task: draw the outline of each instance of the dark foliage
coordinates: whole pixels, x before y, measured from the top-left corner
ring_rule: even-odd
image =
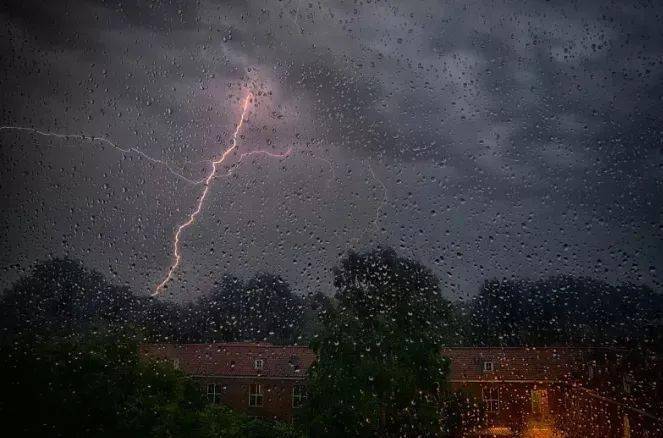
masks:
[[[3,371],[0,377],[0,414],[3,430],[11,436],[80,437],[86,436],[105,437],[235,437],[294,437],[299,435],[292,428],[286,425],[251,419],[222,407],[208,405],[203,399],[199,388],[189,379],[168,365],[145,361],[139,357],[136,342],[125,337],[118,337],[116,333],[71,336],[66,339],[52,338],[46,343],[27,340],[0,347],[0,367]]]
[[[69,334],[79,333],[101,323],[105,325],[120,326],[140,323],[149,307],[149,300],[136,297],[128,288],[115,286],[107,282],[105,278],[97,272],[86,270],[81,263],[70,259],[55,259],[37,264],[31,275],[21,279],[11,288],[5,291],[0,298],[0,331],[5,336],[27,335],[40,336],[54,333]]]
[[[293,293],[287,283],[277,276],[265,273],[258,274],[246,283],[232,276],[225,275],[210,294],[192,303],[179,304],[136,295],[127,288],[112,285],[99,273],[85,269],[80,262],[69,259],[55,259],[37,264],[31,275],[21,279],[0,297],[0,336],[11,337],[23,334],[35,337],[48,336],[54,333],[61,335],[80,333],[96,326],[117,327],[131,326],[137,328],[149,341],[176,342],[256,341],[266,341],[279,344],[293,343],[306,334],[304,330],[305,301]]]
[[[471,314],[471,324],[472,340],[479,345],[504,345],[508,346],[529,345],[535,346],[552,345],[601,345],[650,344],[653,348],[655,340],[652,334],[663,316],[663,296],[655,293],[648,287],[625,284],[614,286],[594,279],[565,276],[559,276],[537,281],[517,280],[493,280],[485,282],[474,303]]]
[[[305,422],[312,436],[436,436],[444,432],[444,413],[440,408],[440,399],[446,391],[445,382],[449,364],[440,354],[441,334],[445,327],[450,304],[442,298],[437,278],[423,266],[413,261],[399,257],[391,249],[379,249],[362,254],[350,253],[335,271],[338,307],[324,317],[320,332],[313,345],[318,354],[318,363],[312,368],[310,378],[310,396],[305,415]]]

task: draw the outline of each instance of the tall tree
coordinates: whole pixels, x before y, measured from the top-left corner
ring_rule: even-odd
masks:
[[[318,354],[318,362],[310,371],[310,395],[305,415],[312,436],[441,436],[445,428],[439,397],[444,390],[449,364],[439,353],[449,314],[449,303],[442,297],[438,279],[426,268],[417,262],[399,257],[392,249],[378,249],[360,254],[351,252],[334,271],[334,283],[337,290],[337,307],[323,318],[322,328],[313,345]]]
[[[266,273],[259,273],[247,282],[245,288],[245,300],[242,315],[244,319],[244,324],[241,336],[246,339],[259,340],[264,340],[280,344],[296,342],[298,332],[301,330],[304,309],[302,299],[294,294],[287,283],[279,276]]]
[[[304,307],[304,300],[292,292],[289,285],[279,276],[267,273],[259,273],[245,282],[231,275],[225,275],[216,285],[210,294],[201,298],[189,308],[185,308],[187,328],[180,335],[187,339],[207,342],[219,340],[230,341],[264,341],[280,344],[296,342],[303,329]]]
[[[189,342],[205,342],[236,341],[241,339],[242,313],[245,303],[244,284],[242,280],[230,274],[226,274],[215,285],[210,294],[200,298],[194,303],[185,307],[188,317],[187,328],[182,331],[181,335]]]

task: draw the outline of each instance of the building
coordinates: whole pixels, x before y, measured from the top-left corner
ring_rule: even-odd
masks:
[[[510,436],[528,429],[550,429],[550,436],[554,436],[558,426],[555,421],[556,414],[564,410],[564,394],[569,388],[567,383],[576,381],[582,372],[583,351],[578,349],[481,348],[444,348],[441,353],[450,359],[450,374],[449,378],[452,390],[465,392],[474,399],[482,401],[480,413],[472,413],[473,417],[465,417],[466,429],[472,429],[477,436]]]
[[[307,371],[315,359],[315,354],[309,348],[296,346],[278,346],[262,343],[217,343],[213,344],[145,344],[141,346],[141,354],[154,359],[171,361],[174,367],[193,377],[211,403],[221,403],[233,409],[253,416],[291,422],[296,411],[302,404],[306,393],[304,383]]]
[[[481,401],[479,412],[472,412],[464,419],[469,436],[580,437],[646,437],[663,436],[663,423],[656,415],[656,406],[661,406],[660,387],[661,368],[648,361],[628,362],[629,352],[625,350],[602,348],[578,348],[464,347],[443,349],[442,354],[450,359],[450,383],[453,390],[463,391],[473,398]]]
[[[663,363],[655,357],[634,357],[628,350],[597,348],[460,347],[442,349],[441,354],[450,359],[450,384],[452,390],[464,392],[470,400],[477,401],[478,409],[467,412],[463,419],[466,436],[581,437],[663,437],[662,406]],[[276,346],[264,343],[216,343],[212,344],[146,344],[141,346],[141,353],[150,358],[167,361],[195,379],[211,403],[222,403],[235,410],[259,417],[291,422],[305,399],[306,373],[316,358],[312,350],[299,346]]]

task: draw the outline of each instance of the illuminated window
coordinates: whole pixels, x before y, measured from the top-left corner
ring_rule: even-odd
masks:
[[[207,387],[207,397],[209,402],[215,404],[219,404],[221,400],[221,396],[220,389],[219,385],[215,384],[208,384]]]
[[[262,370],[264,366],[264,360],[262,359],[255,359],[254,362],[254,368],[257,370]]]
[[[629,418],[627,414],[624,414],[623,419],[623,430],[622,437],[625,438],[630,438],[631,436],[631,429],[630,422]]]
[[[490,372],[494,371],[494,362],[490,361],[484,361],[483,364],[483,372]]]
[[[249,407],[259,407],[263,406],[263,392],[262,385],[258,384],[250,384],[249,393]]]
[[[533,413],[539,415],[546,415],[549,413],[548,394],[547,390],[543,389],[533,389],[531,392],[531,404]]]
[[[292,408],[298,408],[302,406],[306,397],[305,387],[302,385],[295,385],[292,390]]]
[[[487,412],[495,412],[499,410],[499,387],[489,386],[482,388],[482,399],[485,405]]]
[[[180,363],[179,358],[175,358],[174,360],[173,358],[173,365],[174,369],[179,370],[180,368]]]

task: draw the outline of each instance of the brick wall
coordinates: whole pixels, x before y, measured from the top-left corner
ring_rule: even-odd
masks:
[[[288,422],[292,422],[297,408],[293,406],[293,388],[304,385],[304,379],[253,378],[235,378],[207,376],[195,378],[203,393],[208,395],[210,401],[223,404],[239,412],[243,412],[251,416]],[[251,406],[250,401],[251,384],[259,385],[262,394],[260,406]],[[213,392],[217,395],[209,394],[212,389],[209,385],[216,385]]]

